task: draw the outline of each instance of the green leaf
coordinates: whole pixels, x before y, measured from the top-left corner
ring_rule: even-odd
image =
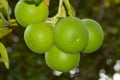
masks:
[[[13,30],[6,27],[0,27],[0,39],[8,34]]]
[[[8,4],[7,0],[0,0],[0,4],[2,5],[5,10],[6,14],[8,11]]]
[[[6,22],[10,20],[11,9],[9,5],[8,4],[7,0],[0,0],[0,17]]]
[[[9,61],[7,51],[4,45],[2,45],[4,44],[0,42],[0,52],[1,56],[0,61],[4,63],[6,68],[9,69]]]
[[[2,20],[6,23],[8,23],[8,19],[6,19],[6,16],[2,15],[4,14],[0,12],[0,16]]]

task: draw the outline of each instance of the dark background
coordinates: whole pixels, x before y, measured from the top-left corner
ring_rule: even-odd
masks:
[[[23,35],[25,28],[24,28],[21,26],[13,27],[13,32],[1,39],[1,43],[2,41],[8,50],[8,52],[10,63],[10,68],[8,71],[5,67],[1,62],[0,67],[0,80],[98,80],[99,76],[99,72],[101,69],[105,69],[107,74],[112,75],[114,72],[113,67],[117,59],[118,60],[120,57],[120,0],[70,0],[71,4],[72,4],[76,11],[76,16],[82,19],[85,18],[91,18],[99,22],[101,25],[104,31],[105,37],[104,42],[100,49],[93,53],[89,54],[87,54],[81,53],[81,59],[78,69],[79,67],[80,72],[75,74],[76,75],[72,78],[71,79],[69,73],[64,73],[60,76],[59,77],[52,74],[52,70],[47,66],[44,60],[44,55],[37,54],[30,51],[27,47],[24,42]],[[59,0],[51,0],[49,8],[50,12],[50,15],[48,16],[52,16],[57,13],[58,5]],[[9,4],[11,7],[12,11],[11,18],[14,18],[14,8],[18,0],[8,0]]]

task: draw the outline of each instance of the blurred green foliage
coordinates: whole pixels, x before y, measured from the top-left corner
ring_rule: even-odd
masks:
[[[8,71],[1,62],[0,67],[0,80],[98,80],[99,76],[99,70],[104,68],[108,74],[112,74],[114,73],[113,69],[113,65],[114,65],[116,60],[120,58],[120,33],[119,35],[120,29],[120,0],[74,0],[70,0],[71,4],[72,4],[76,11],[76,16],[82,19],[83,18],[91,18],[97,20],[101,25],[104,31],[105,37],[104,43],[103,44],[101,48],[97,51],[91,54],[87,54],[81,53],[81,59],[79,67],[80,72],[76,74],[73,78],[70,78],[70,77],[69,73],[65,73],[58,77],[59,76],[54,76],[52,73],[52,71],[46,64],[44,60],[44,55],[41,55],[34,53],[28,49],[26,45],[25,44],[23,37],[24,31],[25,27],[24,29],[22,26],[13,27],[13,32],[8,35],[0,39],[1,43],[2,41],[6,47],[7,48],[10,62],[10,68]],[[56,14],[58,8],[58,4],[59,0],[51,0],[49,8],[50,12],[50,15],[48,16],[52,16]],[[11,18],[15,18],[14,15],[14,8],[18,0],[8,0],[10,6],[12,10]]]

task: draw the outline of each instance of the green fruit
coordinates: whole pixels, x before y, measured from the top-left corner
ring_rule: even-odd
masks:
[[[50,25],[46,23],[42,22],[40,23],[30,24],[26,29],[24,33],[24,38],[25,42],[30,49],[34,52],[39,53],[44,53],[52,46],[53,42],[53,30],[51,26],[52,25]]]
[[[28,25],[32,23],[44,21],[48,16],[48,11],[49,13],[48,8],[45,2],[44,1],[42,2],[37,6],[34,5],[36,4],[29,4],[23,1],[24,0],[19,0],[15,7],[15,16],[17,20],[22,26],[27,27]]]
[[[83,52],[87,53],[91,53],[99,49],[103,42],[104,38],[104,33],[99,23],[94,20],[90,19],[82,19],[82,21],[86,26],[89,33],[89,39],[88,44],[84,51]]]
[[[78,66],[80,59],[80,54],[79,53],[73,54],[69,54],[64,52],[60,50],[54,46],[49,50],[49,51],[45,53],[45,60],[47,64],[51,69],[62,72],[68,72]]]
[[[88,42],[88,33],[86,27],[80,19],[75,17],[68,17],[64,18],[60,20],[56,23],[56,25],[54,29],[54,42],[57,47],[61,50],[68,53],[76,53],[80,52],[87,46]]]

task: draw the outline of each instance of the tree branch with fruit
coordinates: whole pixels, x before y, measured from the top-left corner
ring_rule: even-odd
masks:
[[[92,53],[100,48],[103,42],[104,38],[104,33],[101,26],[98,22],[94,20],[89,18],[83,19],[78,18],[75,14],[76,14],[76,11],[75,11],[73,6],[71,5],[69,0],[59,0],[59,4],[57,13],[53,17],[49,17],[49,10],[50,0],[19,0],[16,5],[15,8],[15,17],[16,19],[14,23],[16,24],[16,22],[25,28],[24,35],[23,37],[27,47],[33,52],[38,54],[45,55],[45,61],[48,66],[52,69],[56,71],[64,72],[68,72],[72,70],[78,66],[80,61],[80,57],[81,53],[89,54]]]

